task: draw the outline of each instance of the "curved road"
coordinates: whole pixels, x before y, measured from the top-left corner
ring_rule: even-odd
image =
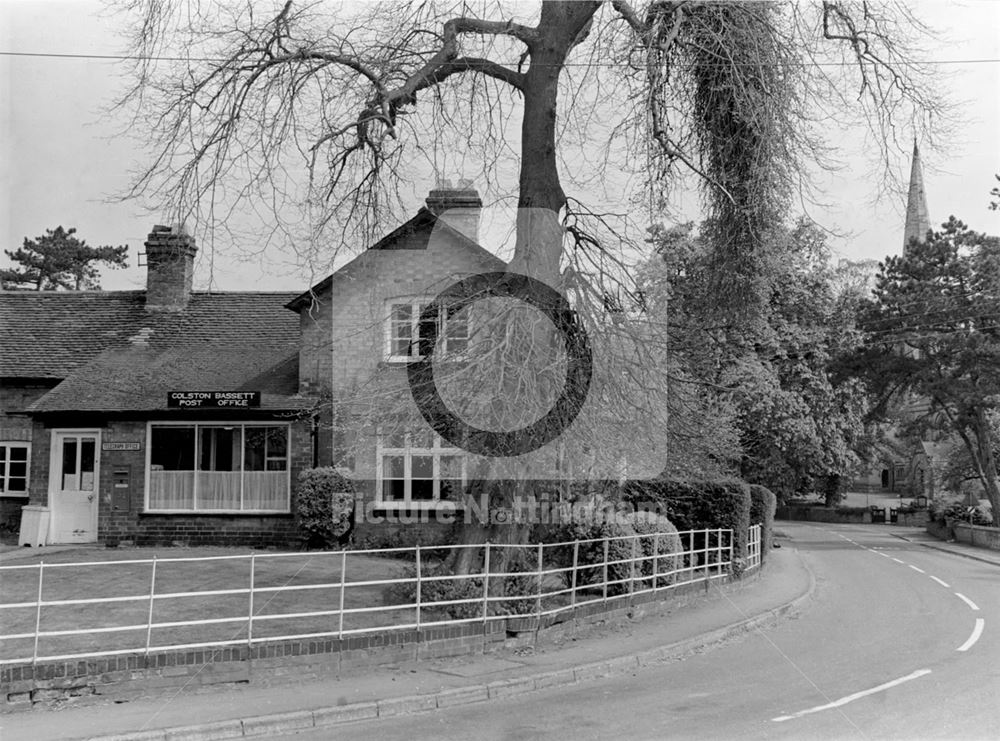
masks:
[[[816,593],[797,617],[688,658],[638,670],[631,676],[603,679],[455,709],[341,726],[297,735],[302,739],[512,739],[703,738],[707,739],[788,738],[1000,739],[1000,568],[927,548],[892,537],[887,530],[872,527],[777,524],[789,536],[817,577]]]

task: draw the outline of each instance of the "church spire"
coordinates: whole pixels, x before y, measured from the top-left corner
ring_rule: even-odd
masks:
[[[925,240],[927,232],[931,228],[925,194],[919,150],[915,138],[914,143],[907,206],[904,234],[904,254],[910,242],[914,238],[921,242]]]

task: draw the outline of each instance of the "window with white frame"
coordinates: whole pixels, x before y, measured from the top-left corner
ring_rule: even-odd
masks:
[[[28,497],[28,492],[30,445],[23,442],[14,442],[10,443],[0,443],[0,496],[19,497]]]
[[[390,362],[404,362],[410,359],[424,357],[432,352],[429,345],[435,326],[438,343],[435,352],[453,356],[463,353],[467,349],[469,340],[469,328],[466,309],[456,312],[449,317],[444,313],[434,312],[428,320],[422,320],[422,315],[429,302],[403,301],[390,303],[386,335],[387,341],[387,356]]]
[[[377,472],[378,500],[384,506],[397,508],[434,506],[443,502],[459,503],[466,478],[466,457],[463,450],[454,447],[430,430],[418,432],[396,432],[382,435],[379,440]]]
[[[149,465],[146,510],[151,511],[176,512],[288,512],[290,507],[290,476],[288,455],[289,425],[246,424],[222,422],[176,424],[152,423],[149,430],[148,455]]]

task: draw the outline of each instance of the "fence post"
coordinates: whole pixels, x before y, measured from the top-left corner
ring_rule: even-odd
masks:
[[[154,553],[151,573],[151,577],[147,618],[147,627],[145,647],[145,655],[148,656],[150,648],[151,640],[152,621],[154,606],[155,585],[157,565],[157,559]]]
[[[655,592],[659,585],[659,550],[658,548],[660,532],[655,532],[653,538],[653,546],[652,551],[653,555],[652,568],[652,587]]]
[[[421,616],[421,553],[419,543],[417,543],[415,548],[416,570],[416,626],[418,631],[420,630]]]
[[[608,593],[608,571],[609,549],[609,541],[606,536],[603,541],[603,601],[607,603]]]
[[[344,614],[346,579],[346,550],[342,551],[341,568],[341,576],[339,598],[339,610],[338,617],[339,621],[338,634],[338,638],[342,639],[343,635],[344,619]]]
[[[483,578],[483,622],[486,623],[488,619],[489,574],[490,570],[490,542],[486,541],[485,546]]]
[[[703,549],[702,553],[703,565],[703,578],[704,588],[707,593],[709,588],[711,567],[710,544],[710,532],[707,528],[701,531],[703,538]]]
[[[630,566],[629,589],[629,603],[631,606],[635,588],[635,582],[636,562],[638,550],[638,545],[640,536],[637,534],[632,537]]]
[[[537,546],[537,585],[536,608],[536,612],[540,626],[542,602],[542,582],[543,578],[542,574],[543,568],[543,545],[540,541]]]
[[[730,569],[730,573],[733,573],[734,567],[734,554],[735,532],[734,530],[729,530],[729,546],[728,550],[729,558]],[[721,534],[720,539],[721,541]]]
[[[252,647],[252,632],[254,609],[255,568],[255,554],[251,554],[250,584],[249,599],[248,626],[248,649]]]
[[[579,550],[579,541],[575,539],[574,543],[573,554],[572,579],[571,606],[575,606],[576,601],[577,581],[578,560]]]
[[[43,582],[43,577],[44,561],[40,561],[39,566],[39,575],[36,602],[36,616],[33,655],[32,660],[33,665],[37,661],[39,638],[40,624]]]

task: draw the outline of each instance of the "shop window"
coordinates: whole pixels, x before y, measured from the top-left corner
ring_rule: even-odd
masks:
[[[151,424],[149,439],[149,457],[150,463],[147,511],[241,512],[288,512],[290,487],[288,459],[288,426],[216,423],[180,425]]]
[[[28,497],[30,446],[26,443],[0,443],[0,496],[15,497]]]

